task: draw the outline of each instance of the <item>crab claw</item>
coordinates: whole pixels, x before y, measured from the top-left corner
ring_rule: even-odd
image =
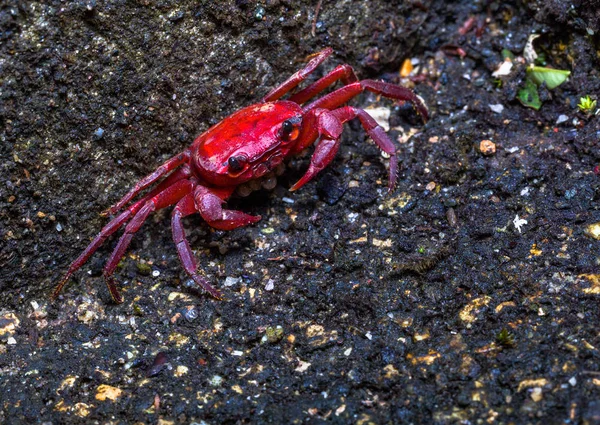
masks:
[[[294,191],[298,189],[314,178],[314,176],[328,165],[334,158],[340,146],[340,138],[335,139],[322,139],[317,146],[311,159],[311,162],[307,171],[299,181],[290,188],[290,191]]]

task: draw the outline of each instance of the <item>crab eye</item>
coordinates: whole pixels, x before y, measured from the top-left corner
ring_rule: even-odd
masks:
[[[280,131],[280,137],[285,141],[293,141],[298,137],[299,133],[299,125],[302,119],[295,117],[290,119],[283,121]]]
[[[247,162],[247,158],[244,156],[239,155],[241,156],[234,156],[230,157],[228,161],[229,171],[233,173],[237,173],[241,172],[244,168]]]
[[[282,131],[283,135],[288,135],[293,131],[294,127],[292,123],[288,120],[287,120],[282,123]]]

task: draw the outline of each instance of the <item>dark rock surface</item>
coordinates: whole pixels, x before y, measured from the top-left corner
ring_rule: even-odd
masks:
[[[200,424],[281,423],[598,423],[600,399],[600,241],[592,236],[600,228],[599,117],[577,109],[580,97],[600,94],[598,1],[419,2],[377,1],[121,1],[23,2],[7,0],[0,5],[0,423],[196,423]],[[302,66],[305,57],[330,45],[336,53],[314,76],[348,62],[362,78],[377,78],[411,86],[428,103],[433,119],[423,127],[411,108],[366,94],[352,104],[390,108],[391,139],[399,141],[400,175],[396,192],[386,196],[387,163],[356,122],[348,124],[339,154],[328,169],[296,193],[286,191],[306,170],[308,156],[292,161],[275,190],[232,200],[229,206],[264,217],[257,225],[229,232],[213,231],[195,216],[187,220],[189,240],[207,277],[226,294],[221,302],[189,288],[171,239],[169,210],[154,214],[135,238],[116,275],[126,302],[113,305],[100,275],[115,242],[112,238],[75,276],[54,304],[48,296],[70,263],[108,220],[98,214],[125,194],[134,183],[192,142],[196,135],[243,106],[251,104]],[[553,90],[540,90],[544,103],[539,111],[523,107],[516,98],[526,74],[522,56],[529,35],[542,34],[533,44],[549,66],[572,71],[569,81]],[[516,56],[511,74],[497,78],[491,77],[503,60],[503,48]],[[406,58],[418,60],[412,81],[397,74]],[[490,154],[480,149],[482,140],[490,140],[497,150]],[[489,105],[503,105],[501,113],[493,112]]]

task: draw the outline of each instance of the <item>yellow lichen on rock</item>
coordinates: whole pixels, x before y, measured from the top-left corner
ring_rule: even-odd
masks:
[[[491,297],[487,296],[483,296],[472,300],[463,308],[459,314],[460,319],[467,323],[473,323],[477,318],[476,316],[480,309],[485,306],[491,301]]]
[[[104,401],[108,400],[112,401],[116,401],[117,398],[121,396],[123,392],[121,389],[104,384],[101,384],[97,389],[95,398],[100,401]]]

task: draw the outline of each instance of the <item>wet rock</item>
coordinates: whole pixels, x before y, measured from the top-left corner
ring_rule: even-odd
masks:
[[[155,357],[153,362],[149,369],[148,368],[147,376],[149,377],[153,377],[159,374],[163,369],[165,365],[168,361],[168,357],[166,353],[162,352],[159,352]]]
[[[346,189],[340,179],[336,177],[330,173],[326,173],[325,175],[320,178],[317,184],[317,192],[319,195],[320,199],[330,205],[335,205],[344,194]]]

